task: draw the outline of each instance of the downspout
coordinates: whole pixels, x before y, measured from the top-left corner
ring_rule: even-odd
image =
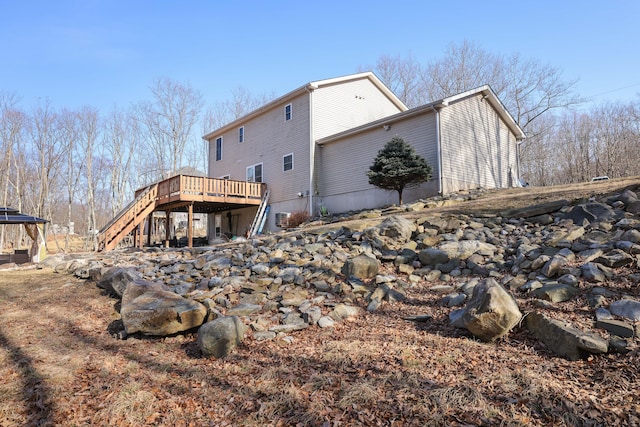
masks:
[[[313,93],[317,86],[310,84],[306,88],[309,94],[309,167],[309,182],[308,199],[309,213],[310,217],[314,217],[314,199],[315,187],[314,183],[315,171],[315,144],[314,127],[313,104]]]
[[[439,110],[432,104],[431,108],[434,112],[436,116],[436,144],[437,150],[438,172],[438,194],[441,195],[443,194],[443,183],[442,162],[441,139],[440,121],[440,117]]]
[[[512,186],[517,187],[518,187],[522,186],[521,173],[521,164],[520,160],[521,152],[521,144],[523,143],[524,139],[520,138],[516,138],[517,143],[516,144],[516,166],[517,182]]]

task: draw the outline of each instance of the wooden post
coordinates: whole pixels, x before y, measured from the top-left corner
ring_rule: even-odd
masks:
[[[165,234],[165,238],[164,245],[165,247],[169,247],[170,231],[170,215],[171,211],[170,210],[166,210],[165,212],[166,216]]]
[[[147,246],[150,247],[151,245],[151,238],[153,225],[154,221],[154,217],[153,212],[148,216],[148,221],[147,240]]]
[[[188,240],[188,247],[191,248],[193,247],[193,202],[188,205],[188,222],[187,226]]]
[[[136,242],[137,240],[137,245],[141,250],[143,247],[143,234],[144,221],[143,221],[138,225],[137,230],[137,235]]]

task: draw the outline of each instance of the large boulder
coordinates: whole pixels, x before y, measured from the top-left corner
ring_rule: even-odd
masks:
[[[537,298],[556,303],[568,301],[574,297],[579,291],[578,289],[570,285],[561,283],[549,283],[533,291],[532,294]]]
[[[138,279],[142,276],[138,271],[132,268],[118,267],[112,267],[103,274],[101,278],[97,283],[97,286],[108,291],[109,292],[121,297],[129,283]]]
[[[362,311],[362,309],[356,306],[346,305],[348,304],[338,303],[334,308],[328,315],[332,320],[336,321],[336,322],[353,318],[360,315]]]
[[[121,307],[121,317],[127,334],[139,332],[145,335],[164,336],[191,329],[202,325],[207,313],[206,307],[198,302],[184,298],[172,292],[160,290],[149,290]]]
[[[546,245],[553,247],[559,246],[560,242],[572,242],[578,239],[584,235],[586,231],[584,227],[580,226],[573,226],[560,229],[552,232],[548,234],[544,240]]]
[[[66,271],[67,267],[70,263],[71,259],[69,255],[61,253],[62,254],[56,254],[48,256],[37,265],[40,269],[44,268],[48,268],[55,269],[59,264],[64,266],[63,270]]]
[[[626,208],[627,212],[637,215],[640,214],[640,201],[636,201],[627,205]]]
[[[442,250],[437,248],[430,247],[422,250],[418,253],[418,258],[422,265],[434,267],[439,264],[447,263],[450,259],[448,253]]]
[[[638,301],[627,299],[622,299],[611,303],[609,309],[611,313],[622,318],[634,321],[640,321],[640,302]]]
[[[634,257],[628,254],[620,249],[614,249],[610,251],[595,259],[594,262],[604,265],[611,268],[617,268],[622,267],[626,265],[634,263],[635,260]]]
[[[484,341],[491,342],[507,334],[520,320],[522,315],[514,298],[493,278],[487,278],[474,287],[472,297],[464,308],[452,312],[450,319],[454,326],[468,329],[472,334]]]
[[[581,226],[594,222],[609,222],[620,218],[620,213],[617,212],[608,205],[601,203],[594,202],[590,203],[582,204],[568,208],[563,216],[563,219],[568,219],[572,220],[574,224]]]
[[[571,262],[575,261],[575,254],[571,250],[564,248],[547,261],[541,270],[541,273],[547,277],[552,277],[557,276],[561,272],[563,267]]]
[[[576,360],[588,357],[591,354],[607,353],[608,349],[608,342],[599,335],[582,331],[565,322],[548,318],[540,313],[533,312],[526,315],[526,325],[530,332],[547,346],[549,350],[556,354],[569,360]]]
[[[197,343],[200,350],[205,357],[223,358],[229,354],[243,341],[246,328],[238,316],[227,316],[218,318],[201,326],[198,332]]]
[[[398,244],[403,244],[410,240],[413,232],[417,228],[414,222],[402,216],[392,216],[387,218],[377,226],[379,235],[393,240]]]
[[[631,190],[627,189],[622,192],[618,198],[618,200],[622,201],[625,205],[629,205],[639,200],[637,194]]]
[[[380,264],[377,259],[364,255],[359,255],[345,262],[341,270],[344,275],[348,277],[354,277],[365,280],[375,277],[379,273]]]
[[[455,231],[463,227],[463,222],[459,218],[453,217],[431,217],[418,220],[418,223],[423,225],[426,228],[434,228],[443,233],[448,232]]]
[[[125,289],[122,294],[121,305],[125,305],[131,302],[141,295],[147,292],[155,290],[169,291],[169,289],[164,285],[160,283],[147,281],[142,279],[137,279],[133,281],[128,283]]]
[[[463,240],[459,241],[451,241],[443,243],[438,246],[438,249],[447,254],[450,259],[455,259],[464,260],[476,253],[487,256],[493,256],[497,250],[496,246],[492,244],[476,240]]]

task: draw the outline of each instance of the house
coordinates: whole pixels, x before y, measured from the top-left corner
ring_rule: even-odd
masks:
[[[409,110],[371,71],[337,78],[311,82],[271,102],[243,117],[203,137],[209,144],[209,177],[264,182],[270,190],[270,209],[266,224],[266,230],[277,230],[288,213],[305,210],[312,216],[326,210],[333,212],[379,207],[395,203],[397,194],[370,186],[366,173],[378,151],[394,136],[399,136],[416,149],[432,167],[433,180],[420,186],[406,190],[403,197],[406,201],[473,188],[504,188],[516,185],[519,176],[518,144],[526,136],[488,85]],[[256,207],[246,207],[213,216],[209,225],[235,235],[243,235],[249,227],[256,213]]]
[[[399,113],[317,140],[319,150],[317,184],[320,202],[331,212],[342,212],[350,210],[379,207],[396,203],[397,193],[379,189],[369,184],[366,174],[377,152],[394,136],[399,136],[412,146],[425,159],[432,169],[432,180],[420,186],[406,189],[402,197],[407,201],[474,188],[506,188],[518,185],[519,171],[518,145],[525,137],[524,133],[507,111],[489,86],[481,87]]]

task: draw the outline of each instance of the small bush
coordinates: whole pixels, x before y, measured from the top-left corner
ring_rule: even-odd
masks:
[[[310,219],[310,214],[306,211],[294,211],[296,212],[292,212],[287,220],[287,228],[294,228],[307,221]]]

